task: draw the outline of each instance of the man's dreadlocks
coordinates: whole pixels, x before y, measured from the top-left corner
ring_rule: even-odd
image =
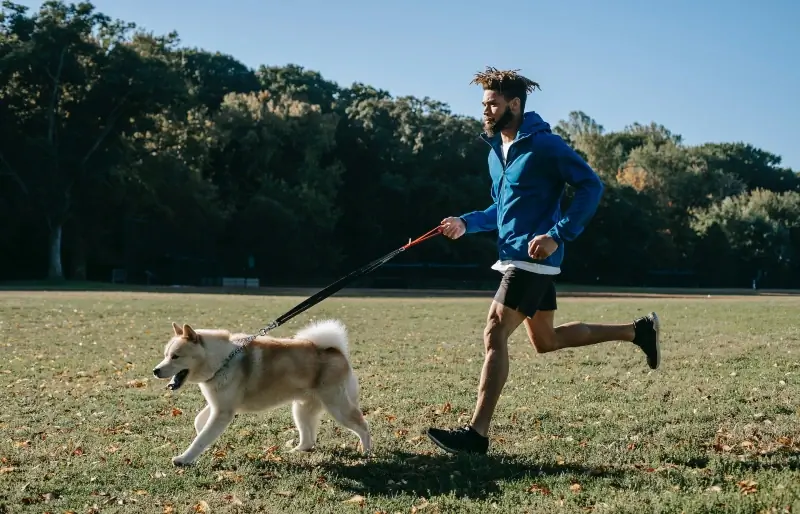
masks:
[[[485,71],[476,73],[470,84],[476,84],[480,86],[485,90],[498,91],[508,100],[519,97],[521,101],[521,110],[524,110],[528,92],[531,93],[537,89],[541,90],[539,84],[517,73],[520,70],[499,70],[495,68],[487,66]]]

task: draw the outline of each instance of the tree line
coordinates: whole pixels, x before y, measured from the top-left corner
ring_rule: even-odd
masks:
[[[91,3],[45,2],[37,12],[3,0],[0,21],[0,273],[1,279],[108,280],[112,269],[127,269],[128,280],[161,283],[199,283],[204,277],[256,276],[264,283],[300,283],[340,276],[424,233],[446,216],[484,207],[490,200],[486,144],[479,140],[480,120],[452,113],[446,104],[431,98],[397,97],[363,83],[341,86],[299,65],[247,67],[230,55],[181,45],[177,33],[157,35],[97,11]],[[598,172],[607,187],[600,206],[586,233],[568,246],[561,281],[618,285],[669,284],[749,287],[754,278],[767,287],[800,287],[800,174],[781,165],[780,156],[741,141],[688,145],[663,125],[634,123],[618,131],[609,131],[584,112],[573,112],[552,127]],[[454,278],[483,273],[497,256],[493,232],[454,240],[435,239],[399,257],[400,264],[429,263],[475,266],[451,274]]]

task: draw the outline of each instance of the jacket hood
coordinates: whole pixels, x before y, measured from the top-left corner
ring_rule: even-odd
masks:
[[[549,124],[543,120],[539,114],[533,111],[528,111],[523,114],[523,120],[520,127],[518,136],[529,135],[544,131],[546,132],[550,132],[551,128]]]

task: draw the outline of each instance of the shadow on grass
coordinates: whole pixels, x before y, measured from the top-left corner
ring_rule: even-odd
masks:
[[[800,450],[780,450],[779,451],[769,452],[756,456],[751,456],[745,459],[741,459],[730,457],[698,457],[687,459],[667,459],[668,462],[684,467],[696,469],[705,469],[711,466],[722,468],[724,471],[737,472],[745,471],[754,472],[766,470],[785,471],[800,471]]]
[[[562,475],[569,477],[583,477],[588,476],[612,478],[621,477],[620,470],[593,468],[566,464],[538,463],[529,458],[509,455],[462,456],[437,453],[432,455],[400,452],[384,455],[378,455],[356,464],[343,455],[329,461],[317,462],[312,466],[325,473],[329,482],[342,489],[357,493],[365,493],[390,496],[400,493],[418,496],[429,496],[453,493],[460,497],[483,499],[499,492],[503,482],[515,481],[534,482],[543,476]]]

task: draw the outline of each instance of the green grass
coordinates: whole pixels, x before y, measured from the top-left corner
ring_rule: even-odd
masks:
[[[628,343],[613,343],[537,356],[520,330],[511,337],[511,373],[494,420],[490,455],[483,457],[452,457],[438,450],[421,435],[428,426],[453,426],[470,418],[483,355],[481,334],[488,304],[487,299],[329,298],[274,332],[285,336],[312,318],[335,316],[345,321],[351,332],[353,358],[375,444],[375,457],[363,461],[356,449],[356,437],[324,417],[317,451],[307,456],[287,453],[295,436],[289,408],[239,417],[194,468],[174,469],[169,459],[183,451],[194,435],[193,418],[204,402],[193,385],[171,394],[150,372],[161,356],[173,321],[255,332],[302,298],[95,292],[7,292],[0,293],[0,406],[0,512],[399,512],[768,512],[800,507],[800,298],[696,299],[645,298],[561,299],[556,321],[625,322],[654,308],[661,315],[664,331],[662,369],[651,373],[642,354]]]

